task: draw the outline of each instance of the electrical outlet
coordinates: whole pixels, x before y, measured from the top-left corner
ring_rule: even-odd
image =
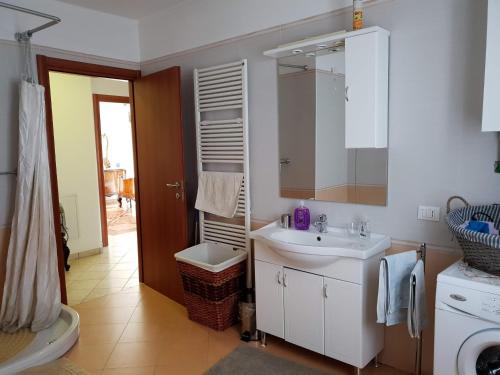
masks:
[[[419,206],[418,211],[418,218],[419,220],[438,221],[440,220],[440,207],[428,206]]]

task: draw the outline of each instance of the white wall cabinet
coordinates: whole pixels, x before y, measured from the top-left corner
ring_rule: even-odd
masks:
[[[332,264],[322,267],[309,268],[282,257],[265,244],[257,240],[255,244],[255,281],[257,328],[261,331],[284,339],[292,343],[360,368],[365,367],[383,348],[383,326],[376,324],[376,302],[379,260],[383,254],[364,260],[349,258],[342,258]]]
[[[351,36],[345,39],[345,126],[346,130],[345,137],[345,148],[387,148],[388,128],[388,67],[389,45],[389,33],[381,29],[373,32]]]
[[[483,106],[482,121],[482,131],[500,131],[500,106],[497,104],[500,96],[500,24],[498,20],[500,16],[500,0],[489,0],[488,3],[487,29],[486,44],[485,70],[484,85]]]

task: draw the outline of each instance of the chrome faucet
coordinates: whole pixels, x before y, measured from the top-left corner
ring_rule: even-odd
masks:
[[[321,214],[320,216],[319,214],[318,220],[314,222],[314,226],[318,231],[320,233],[327,233],[328,231],[328,227],[327,215],[325,214]]]

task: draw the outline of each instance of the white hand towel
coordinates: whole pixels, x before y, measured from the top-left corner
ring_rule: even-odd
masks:
[[[415,250],[405,252],[383,257],[380,263],[379,280],[379,287],[377,305],[377,322],[385,324],[389,326],[404,322],[407,318],[407,312],[409,299],[408,286],[411,272],[415,265],[417,258],[417,254]]]
[[[410,289],[407,321],[409,334],[413,338],[419,338],[422,330],[426,323],[427,316],[426,311],[425,281],[424,266],[423,260],[418,260],[418,261],[411,273],[409,284]]]
[[[195,209],[231,219],[236,213],[238,205],[238,199],[243,179],[243,173],[215,172],[200,172],[198,180],[198,188]]]

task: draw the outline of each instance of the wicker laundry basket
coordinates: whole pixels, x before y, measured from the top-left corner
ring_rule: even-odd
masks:
[[[177,261],[177,266],[181,276],[183,284],[185,301],[189,317],[192,320],[216,330],[221,331],[237,323],[238,317],[238,304],[245,286],[245,281],[246,261],[239,262],[220,272],[212,272],[181,261]]]
[[[500,227],[500,205],[496,204],[490,205],[470,206],[465,199],[455,196],[448,199],[446,221],[449,228],[458,242],[464,254],[464,261],[470,266],[494,275],[500,276],[500,235],[481,233],[467,229],[462,226],[465,222],[472,219],[477,220],[491,221],[497,229]],[[465,207],[451,210],[450,205],[454,199],[459,199],[465,203]]]

